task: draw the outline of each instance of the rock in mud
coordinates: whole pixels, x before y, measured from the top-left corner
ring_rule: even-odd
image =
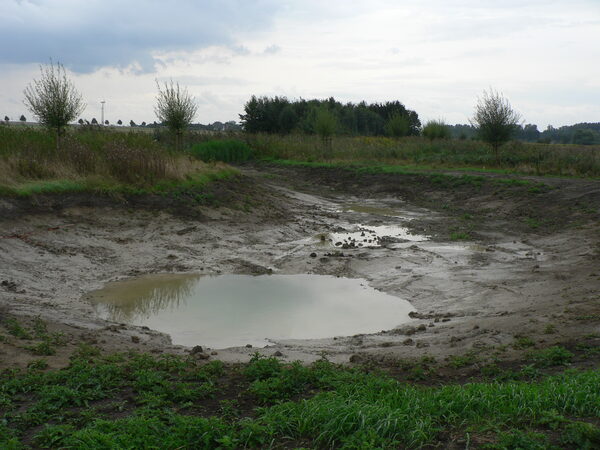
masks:
[[[417,327],[417,331],[426,331],[426,327],[427,328],[425,324],[421,324]]]
[[[140,338],[137,336],[131,336],[131,341],[134,343],[138,343],[140,342]]]
[[[282,352],[278,351],[277,351],[273,353],[273,356],[278,357],[282,357],[284,356]]]
[[[402,343],[404,345],[411,346],[409,345],[414,345],[414,341],[410,338],[405,339]]]
[[[199,345],[195,346],[191,349],[190,354],[193,355],[204,352],[203,347]]]
[[[248,348],[252,348],[253,347],[252,344],[246,344],[246,346],[244,347]]]
[[[314,252],[313,252],[308,255],[312,258],[316,258],[317,256],[318,255]]]

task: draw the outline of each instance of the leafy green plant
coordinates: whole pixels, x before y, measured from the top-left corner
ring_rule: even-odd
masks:
[[[15,318],[10,318],[5,321],[5,325],[9,334],[10,334],[20,339],[28,340],[33,339],[31,335]]]
[[[575,355],[563,347],[559,346],[554,346],[546,349],[535,351],[529,354],[530,358],[534,361],[537,366],[544,367],[548,367],[560,365],[568,365],[572,360]]]

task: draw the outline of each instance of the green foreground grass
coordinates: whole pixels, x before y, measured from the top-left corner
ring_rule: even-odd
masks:
[[[103,449],[132,448],[269,448],[273,447],[412,448],[440,444],[456,438],[485,444],[486,448],[550,448],[554,446],[595,449],[600,443],[600,429],[595,425],[600,417],[600,370],[572,370],[527,381],[480,382],[438,387],[426,387],[400,382],[386,375],[337,366],[323,359],[308,367],[256,355],[248,365],[229,367],[216,360],[207,364],[193,359],[168,355],[157,357],[136,353],[103,355],[95,348],[84,345],[73,355],[70,366],[61,370],[45,370],[45,360],[38,360],[26,370],[5,371],[0,378],[0,447],[12,449],[29,447]]]

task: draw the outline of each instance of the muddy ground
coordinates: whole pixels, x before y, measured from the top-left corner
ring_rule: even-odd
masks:
[[[325,168],[288,167],[264,164],[241,167],[241,177],[214,185],[208,202],[194,203],[181,199],[90,198],[79,195],[38,197],[32,200],[0,199],[0,364],[0,368],[24,366],[39,357],[26,348],[28,343],[9,334],[6,319],[15,318],[26,325],[39,317],[48,323],[49,331],[64,333],[63,343],[48,361],[51,367],[65,366],[72,351],[83,342],[111,351],[187,352],[191,349],[172,345],[168,336],[148,329],[98,320],[84,294],[110,281],[143,274],[168,272],[216,274],[311,273],[364,278],[375,288],[410,301],[416,311],[411,320],[394,329],[368,335],[338,336],[327,339],[279,342],[266,348],[203,349],[195,355],[232,362],[247,361],[255,351],[308,362],[324,356],[336,362],[396,364],[401,360],[432,356],[441,360],[451,355],[499,356],[505,359],[519,358],[523,352],[559,343],[600,341],[600,182],[569,179],[521,178],[492,175],[481,177],[380,174]],[[380,248],[343,248],[321,241],[320,235],[351,229],[354,225],[402,225],[431,239],[423,241],[386,240]]]

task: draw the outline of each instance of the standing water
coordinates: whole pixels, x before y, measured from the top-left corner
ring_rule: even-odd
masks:
[[[270,342],[285,339],[308,339],[376,332],[393,328],[409,320],[408,313],[414,309],[408,302],[368,287],[365,280],[313,275],[264,275],[260,276],[240,275],[205,276],[193,275],[165,275],[141,277],[107,284],[103,289],[92,292],[88,297],[100,317],[108,320],[148,327],[169,334],[174,344],[191,346],[202,345],[214,348],[224,348],[243,345],[264,346]]]

